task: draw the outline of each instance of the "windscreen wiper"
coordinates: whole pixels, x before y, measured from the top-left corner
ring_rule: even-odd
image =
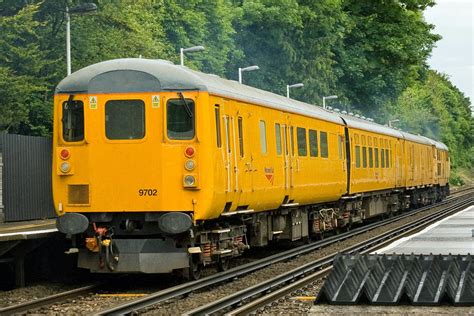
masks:
[[[193,118],[193,113],[190,108],[185,99],[182,93],[183,92],[179,92],[177,93],[183,103],[184,103],[185,109],[187,113],[190,118]]]

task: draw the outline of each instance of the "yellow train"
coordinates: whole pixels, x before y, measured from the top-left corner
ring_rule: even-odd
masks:
[[[79,252],[78,265],[94,272],[127,272],[166,273],[176,270],[183,272],[191,278],[197,278],[201,267],[214,263],[224,270],[229,260],[251,246],[264,246],[275,240],[297,240],[330,230],[344,228],[367,218],[433,202],[447,196],[450,167],[448,149],[444,144],[351,116],[336,113],[212,75],[199,72],[161,60],[135,59],[118,59],[92,65],[76,72],[61,81],[56,90],[54,112],[53,196],[59,217],[57,224],[60,231],[73,237],[74,246]]]

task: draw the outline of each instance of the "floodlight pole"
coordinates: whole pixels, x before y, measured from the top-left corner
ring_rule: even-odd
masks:
[[[289,85],[285,86],[287,87],[287,98],[290,98],[290,89],[293,88],[299,88],[304,86],[304,84],[302,83],[296,83],[298,84]]]
[[[391,127],[392,127],[392,123],[399,122],[401,121],[398,119],[392,119],[394,120],[389,120],[388,122],[388,126]]]
[[[259,66],[255,65],[243,68],[238,67],[238,73],[239,83],[242,83],[242,72],[246,72],[250,71],[259,70]]]
[[[325,101],[331,99],[337,99],[338,97],[337,95],[334,95],[330,96],[323,96],[323,109],[326,109],[326,106]]]
[[[203,46],[192,46],[194,47],[184,48],[180,48],[180,65],[183,66],[184,66],[184,53],[189,52],[196,52],[205,50],[205,47]]]
[[[69,76],[71,73],[71,47],[70,28],[70,19],[69,8],[70,7],[66,6],[66,50],[67,70],[67,75]]]

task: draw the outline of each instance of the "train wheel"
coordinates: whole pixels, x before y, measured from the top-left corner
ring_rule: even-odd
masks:
[[[223,258],[219,258],[218,262],[217,263],[217,270],[220,272],[228,270],[229,266],[230,259]]]
[[[189,268],[185,269],[184,270],[184,275],[185,279],[192,281],[194,280],[198,280],[201,276],[202,269],[202,265],[199,262],[199,257],[193,256],[191,256],[189,260],[190,264]]]

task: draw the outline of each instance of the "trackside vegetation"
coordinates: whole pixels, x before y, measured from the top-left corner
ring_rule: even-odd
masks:
[[[450,147],[453,172],[452,183],[461,183],[455,170],[474,168],[474,119],[470,109],[471,101],[444,75],[428,68],[427,60],[435,44],[440,38],[423,18],[423,11],[436,3],[432,0],[322,0],[318,1],[306,0],[94,0],[99,9],[94,15],[71,15],[72,63],[73,71],[94,63],[110,59],[128,57],[159,58],[179,63],[179,48],[203,44],[206,51],[187,55],[184,60],[187,67],[237,80],[237,68],[258,64],[261,70],[245,74],[243,83],[284,95],[287,84],[303,82],[305,87],[291,91],[292,98],[318,105],[322,104],[322,97],[337,94],[339,99],[330,101],[330,106],[369,117],[382,124],[392,119],[400,119],[397,126],[409,132],[417,133],[442,141]],[[88,1],[68,0],[28,1],[0,0],[0,131],[30,135],[51,135],[54,86],[66,76],[65,39],[65,5],[72,7]]]

